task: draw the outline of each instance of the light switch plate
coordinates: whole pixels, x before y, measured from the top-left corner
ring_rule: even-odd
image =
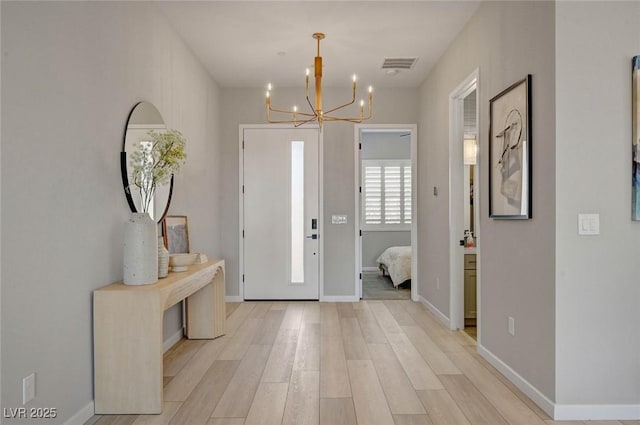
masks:
[[[335,214],[333,215],[332,216],[332,224],[346,224],[347,222],[347,215],[341,214]]]
[[[578,235],[600,235],[599,214],[595,214],[591,213],[589,214],[580,213],[578,216]]]

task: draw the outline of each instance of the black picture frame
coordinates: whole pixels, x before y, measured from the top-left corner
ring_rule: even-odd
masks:
[[[489,153],[488,157],[489,181],[489,217],[496,219],[532,219],[532,119],[531,108],[532,103],[531,94],[532,78],[530,74],[523,79],[516,82],[492,98],[489,104],[490,121],[489,132]]]

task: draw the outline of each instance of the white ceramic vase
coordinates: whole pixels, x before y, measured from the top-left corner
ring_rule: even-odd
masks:
[[[124,284],[129,285],[142,285],[151,284],[157,282],[158,276],[158,250],[157,227],[156,223],[151,219],[147,213],[132,213],[125,227],[124,244]]]
[[[158,278],[163,278],[167,277],[168,273],[169,263],[169,253],[164,244],[164,239],[162,236],[158,236]]]

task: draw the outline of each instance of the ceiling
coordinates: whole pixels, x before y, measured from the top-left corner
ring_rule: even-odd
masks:
[[[363,86],[371,84],[375,87],[418,87],[436,62],[480,5],[479,1],[262,1],[174,1],[156,3],[171,23],[218,83],[224,87],[265,87],[268,81],[276,87],[304,87],[305,67],[313,68],[313,59],[316,53],[316,42],[312,37],[313,32],[324,32],[327,38],[321,42],[321,55],[324,63],[323,84],[330,87],[342,87],[351,85],[351,76],[355,73]],[[400,71],[395,75],[389,75],[381,68],[384,58],[418,57],[413,69]]]

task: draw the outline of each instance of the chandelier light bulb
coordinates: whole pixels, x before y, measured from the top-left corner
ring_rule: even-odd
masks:
[[[306,76],[308,77],[310,74],[310,69],[308,68],[306,68]]]
[[[354,83],[356,82],[357,78],[356,74],[353,74],[352,79]]]
[[[297,106],[293,106],[293,111],[296,112],[297,112]]]
[[[270,98],[270,92],[268,89],[266,92],[266,97],[267,99]]]
[[[363,107],[364,105],[364,101],[362,98],[360,101],[360,107]]]
[[[371,93],[373,92],[373,87],[371,86],[368,87],[368,92]]]

